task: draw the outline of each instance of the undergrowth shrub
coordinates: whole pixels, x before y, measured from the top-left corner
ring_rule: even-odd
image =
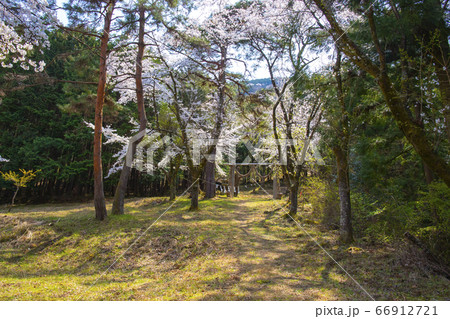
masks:
[[[419,192],[415,200],[405,200],[395,196],[387,197],[383,200],[375,200],[369,195],[365,193],[353,192],[351,196],[352,202],[353,224],[356,237],[372,243],[377,243],[390,242],[394,240],[403,239],[404,232],[409,232],[425,243],[432,253],[442,261],[450,265],[450,190],[443,182],[435,182],[427,186],[425,190]]]
[[[377,243],[389,242],[403,234],[405,230],[404,226],[405,220],[409,214],[399,202],[394,199],[388,202],[376,200],[366,193],[352,192],[351,196],[353,223],[353,227],[356,239],[359,238],[372,244]]]
[[[434,182],[428,186],[428,190],[419,192],[419,197],[414,204],[415,217],[411,221],[410,227],[422,241],[426,243],[432,252],[440,259],[450,265],[450,188],[446,186],[444,182]]]
[[[310,177],[302,189],[302,195],[301,200],[306,199],[310,203],[313,214],[319,218],[323,224],[330,226],[339,226],[339,198],[337,186],[336,184],[319,178],[320,177]]]

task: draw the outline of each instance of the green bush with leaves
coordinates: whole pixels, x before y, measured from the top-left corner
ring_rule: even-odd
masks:
[[[354,230],[356,237],[370,243],[374,243],[389,242],[399,238],[405,230],[405,220],[409,215],[406,211],[404,206],[395,201],[383,201],[363,192],[354,192],[351,197],[354,223]]]
[[[433,182],[428,186],[428,190],[419,192],[419,197],[414,204],[415,212],[414,218],[409,226],[421,240],[425,242],[432,252],[439,258],[450,264],[450,189],[442,182]]]
[[[352,205],[354,221],[354,225],[356,236],[372,243],[376,242],[381,243],[393,241],[403,238],[404,232],[409,232],[421,240],[429,248],[431,252],[443,262],[450,263],[450,203],[448,199],[450,198],[450,189],[442,182],[432,182],[426,189],[419,191],[416,199],[408,201],[393,197],[389,200],[375,199],[367,194],[362,192],[356,192],[352,193]]]
[[[318,177],[310,177],[302,190],[303,194],[303,198],[307,198],[312,207],[313,213],[321,219],[322,223],[329,225],[339,225],[339,196],[336,184],[320,178]]]
[[[4,173],[5,172],[0,172],[1,177],[5,180],[13,183],[16,188],[12,199],[11,206],[13,206],[17,194],[20,188],[24,188],[27,187],[28,183],[35,178],[38,171],[20,169],[21,175],[15,172],[11,171]]]

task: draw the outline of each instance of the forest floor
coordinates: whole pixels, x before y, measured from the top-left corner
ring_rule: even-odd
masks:
[[[159,216],[172,204],[164,198],[149,198],[129,199],[126,203],[126,215],[109,217],[103,222],[94,221],[93,203],[30,205],[15,207],[10,213],[0,212],[0,300],[370,300],[369,296],[306,234],[305,229],[375,300],[446,300],[450,294],[449,280],[423,271],[406,254],[404,247],[396,245],[366,245],[358,242],[350,246],[339,245],[336,232],[324,228],[310,212],[307,205],[302,208],[300,224],[305,230],[283,216],[282,210],[272,212],[286,201],[273,201],[269,196],[246,193],[233,200],[220,195],[217,199],[200,201],[200,211],[188,211],[189,199],[181,198],[158,220]]]

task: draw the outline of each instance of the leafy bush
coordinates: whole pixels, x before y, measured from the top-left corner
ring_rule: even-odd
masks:
[[[339,197],[337,187],[335,183],[324,180],[317,177],[310,177],[306,184],[302,189],[302,195],[301,199],[306,198],[310,203],[314,215],[319,217],[322,222],[326,225],[339,225]]]
[[[435,182],[430,184],[427,191],[420,191],[418,200],[415,203],[415,215],[410,226],[420,239],[426,243],[430,249],[437,257],[450,264],[450,189],[442,182]]]
[[[362,238],[370,242],[387,242],[403,238],[404,232],[409,232],[417,237],[426,244],[433,254],[446,263],[450,263],[450,190],[443,182],[435,182],[427,186],[427,190],[419,191],[417,199],[408,201],[402,201],[393,197],[387,198],[383,201],[375,200],[365,193],[352,192],[352,205],[355,233],[357,238]]]
[[[29,183],[29,182],[35,178],[38,171],[20,169],[21,175],[15,172],[10,171],[6,173],[2,172],[0,172],[0,176],[5,180],[13,183],[16,188],[16,190],[12,199],[11,205],[14,205],[15,198],[20,188],[26,188]]]
[[[356,238],[360,238],[371,243],[388,242],[401,236],[405,230],[405,220],[409,214],[402,203],[394,198],[390,201],[384,201],[376,200],[371,196],[365,193],[353,192],[351,195],[354,233]]]

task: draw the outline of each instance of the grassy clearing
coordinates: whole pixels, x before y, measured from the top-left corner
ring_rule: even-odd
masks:
[[[279,212],[270,214],[279,205],[264,195],[242,194],[239,198],[229,199],[222,197],[201,202],[201,209],[196,212],[188,211],[189,199],[181,199],[127,251],[127,249],[170,204],[165,198],[129,199],[126,204],[127,216],[110,216],[106,222],[95,222],[92,203],[19,206],[10,213],[0,213],[0,300],[269,300],[367,300],[368,298],[302,230],[282,217]],[[339,246],[336,232],[323,229],[306,207],[302,220],[306,230],[377,300],[443,300],[450,295],[448,280],[423,271],[407,258],[404,247],[355,245],[351,247]],[[125,254],[102,276],[121,254]]]

